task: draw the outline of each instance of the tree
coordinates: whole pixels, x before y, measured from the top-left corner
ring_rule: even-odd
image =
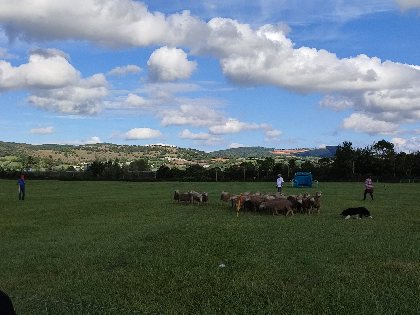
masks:
[[[355,152],[352,146],[352,143],[346,141],[337,147],[337,148],[334,160],[333,172],[333,176],[334,176],[338,179],[344,178],[349,179],[353,178],[355,171]]]
[[[290,176],[292,176],[292,178],[294,174],[297,167],[296,163],[296,159],[293,158],[288,161],[289,172],[288,173],[290,172]]]
[[[206,180],[205,168],[198,164],[194,164],[187,166],[187,167],[185,171],[185,179],[198,180]]]
[[[23,160],[23,169],[27,171],[28,170],[32,169],[37,163],[36,158],[30,155],[27,155]]]
[[[372,151],[376,159],[377,165],[377,169],[380,169],[383,176],[388,177],[395,177],[396,173],[396,168],[395,159],[396,155],[394,147],[394,144],[389,142],[385,140],[380,140],[372,146]]]
[[[275,161],[273,158],[269,157],[266,158],[262,160],[257,160],[257,167],[260,177],[268,179],[269,178],[273,176],[273,171],[275,163]]]
[[[95,160],[95,161],[91,163],[92,164],[88,167],[87,171],[93,175],[95,177],[99,177],[103,172],[105,168],[105,164],[97,160]]]
[[[150,166],[147,159],[138,159],[133,161],[132,161],[129,166],[129,170],[132,171],[148,171],[150,170]]]
[[[249,161],[245,161],[240,164],[239,167],[242,168],[243,172],[243,179],[245,180],[249,179],[253,180],[258,174],[257,175],[257,170],[253,162]]]

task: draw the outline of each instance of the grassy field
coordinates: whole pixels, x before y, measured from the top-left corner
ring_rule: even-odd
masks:
[[[247,191],[274,192],[274,183],[147,183],[28,181],[26,201],[18,202],[16,181],[0,180],[0,289],[11,295],[18,314],[325,314],[420,314],[420,184],[376,184],[375,201],[362,201],[363,188],[361,183],[320,183],[318,188],[306,189],[284,188],[286,194],[323,191],[321,215],[272,216],[243,213],[237,218],[234,211],[217,199],[223,189],[235,193]],[[207,191],[210,195],[209,205],[183,205],[172,202],[173,189]],[[338,215],[343,208],[364,205],[371,209],[374,219],[344,220]]]

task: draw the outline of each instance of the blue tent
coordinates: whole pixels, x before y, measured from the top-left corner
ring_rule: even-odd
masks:
[[[293,187],[312,187],[312,185],[313,181],[311,172],[296,172],[294,176],[293,183]]]

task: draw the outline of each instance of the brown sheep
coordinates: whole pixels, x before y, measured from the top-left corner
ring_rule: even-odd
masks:
[[[315,209],[318,215],[320,213],[321,199],[322,193],[320,192],[316,192],[314,197],[313,198],[312,204],[312,208],[314,211]]]
[[[281,213],[285,214],[286,216],[290,213],[291,215],[295,215],[292,208],[292,204],[289,200],[285,199],[277,199],[275,200],[271,200],[263,202],[260,205],[260,210],[268,210],[274,215]]]
[[[302,212],[305,213],[310,214],[311,212],[312,207],[311,196],[309,194],[305,193],[303,196],[302,201]]]
[[[225,201],[223,202],[228,202],[230,200],[231,196],[232,195],[228,192],[222,191],[221,193],[220,200]]]
[[[295,211],[300,212],[302,211],[302,198],[298,197],[300,196],[293,195],[291,195],[287,197],[287,201],[288,200],[292,203],[292,207]]]
[[[253,211],[258,211],[259,209],[260,204],[264,201],[261,195],[252,195],[250,196],[246,196],[244,200],[243,207],[245,209]]]

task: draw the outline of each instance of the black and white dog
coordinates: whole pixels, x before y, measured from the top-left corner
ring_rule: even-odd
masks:
[[[352,216],[356,216],[357,219],[361,219],[363,217],[367,217],[372,218],[372,217],[369,211],[366,207],[357,207],[353,208],[348,208],[342,211],[341,215],[346,219],[350,219]]]

